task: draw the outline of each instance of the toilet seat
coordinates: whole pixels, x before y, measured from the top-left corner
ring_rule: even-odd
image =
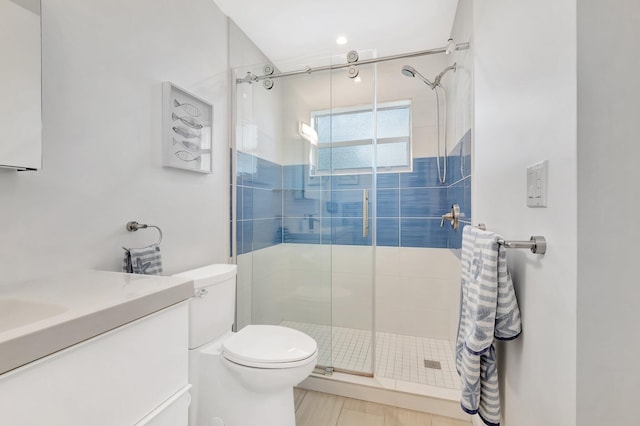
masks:
[[[248,325],[222,344],[223,357],[234,363],[250,367],[270,369],[291,368],[306,364],[315,360],[317,353],[317,344],[314,339],[303,333],[293,329],[281,326],[265,325]]]

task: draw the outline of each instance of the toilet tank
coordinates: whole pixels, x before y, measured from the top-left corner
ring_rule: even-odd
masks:
[[[229,264],[214,264],[196,269],[183,272],[175,275],[193,280],[194,284],[194,296],[190,299],[189,314],[189,350],[213,341],[231,330],[235,319],[235,306],[237,266]]]

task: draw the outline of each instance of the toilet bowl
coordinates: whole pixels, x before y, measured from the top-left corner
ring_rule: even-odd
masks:
[[[189,419],[189,426],[295,426],[295,413],[293,397],[293,387],[308,376],[316,365],[318,351],[316,342],[306,334],[286,327],[269,325],[249,325],[235,333],[230,330],[234,319],[236,265],[211,265],[177,275],[194,280],[195,294],[190,303],[189,376],[193,388]]]
[[[249,325],[222,343],[223,364],[229,371],[246,389],[258,393],[278,391],[283,388],[292,388],[291,383],[297,384],[309,375],[314,369],[317,358],[317,345],[315,341],[304,333],[286,327],[266,325]]]

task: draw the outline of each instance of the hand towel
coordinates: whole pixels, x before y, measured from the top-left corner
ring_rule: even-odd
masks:
[[[484,423],[491,426],[498,426],[500,422],[500,409],[497,364],[493,339],[506,340],[514,339],[521,334],[521,319],[513,284],[507,269],[506,249],[498,243],[499,235],[470,226],[466,226],[463,231],[461,262],[462,269],[460,314],[456,344],[456,367],[461,378],[462,390],[461,406],[464,411],[470,414],[479,414]]]
[[[155,244],[144,248],[138,248],[126,249],[125,252],[123,262],[123,272],[138,274],[158,275],[162,274],[162,260],[159,245]]]

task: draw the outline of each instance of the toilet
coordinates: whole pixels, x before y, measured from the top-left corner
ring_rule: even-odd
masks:
[[[189,426],[295,426],[293,387],[307,377],[315,368],[318,352],[316,342],[306,334],[286,327],[270,325],[248,325],[237,332],[232,332],[235,314],[236,275],[237,265],[217,264],[176,274],[194,281],[194,297],[190,300],[189,349],[189,380],[193,387],[189,416]]]

